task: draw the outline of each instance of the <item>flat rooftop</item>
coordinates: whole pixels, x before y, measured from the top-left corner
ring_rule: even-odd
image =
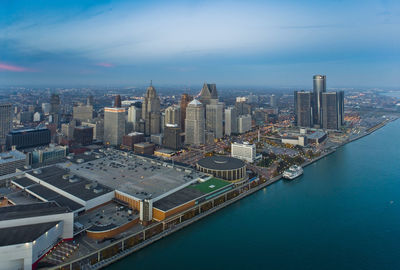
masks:
[[[71,211],[67,208],[58,206],[55,202],[43,202],[41,203],[36,203],[24,205],[18,205],[2,207],[0,209],[0,221],[15,219],[26,218],[38,216],[42,216],[58,214],[67,213]]]
[[[42,235],[58,224],[60,222],[50,222],[46,223],[42,223],[30,225],[16,226],[18,227],[0,228],[0,240],[1,246],[13,245],[32,242],[37,239]]]
[[[24,160],[26,159],[26,155],[23,153],[15,150],[13,151],[12,151],[0,153],[0,164],[3,164],[15,161]]]
[[[103,152],[105,157],[80,164],[76,164],[69,162],[62,164],[65,168],[69,168],[72,173],[88,179],[96,180],[100,184],[108,186],[113,189],[123,192],[139,199],[150,198],[156,198],[165,193],[180,187],[194,182],[203,174],[189,168],[155,159],[149,158],[131,153],[112,149],[108,149]]]
[[[231,185],[231,183],[215,178],[211,178],[204,182],[193,184],[169,195],[157,201],[153,205],[154,207],[159,209],[163,211],[167,211],[183,204],[202,197],[206,195],[217,191],[221,189],[226,186]]]
[[[114,190],[104,185],[93,182],[97,179],[89,180],[81,176],[70,172],[68,168],[63,168],[55,165],[51,166],[33,170],[27,173],[39,179],[72,195],[85,201],[87,201],[113,191]]]

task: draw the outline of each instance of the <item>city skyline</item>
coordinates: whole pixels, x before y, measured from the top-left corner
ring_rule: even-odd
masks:
[[[184,3],[176,1],[165,4],[159,1],[146,2],[108,1],[96,1],[95,5],[87,1],[74,2],[64,1],[54,3],[47,1],[1,2],[0,37],[0,84],[5,86],[16,85],[64,86],[79,85],[144,85],[153,78],[160,85],[199,85],[207,81],[223,86],[310,87],[309,78],[314,74],[327,74],[329,87],[399,87],[399,38],[395,33],[400,22],[399,15],[400,5],[394,1],[357,1],[350,3],[339,1],[307,1],[300,4],[293,1],[270,1],[266,3],[259,1],[229,3],[225,1]]]

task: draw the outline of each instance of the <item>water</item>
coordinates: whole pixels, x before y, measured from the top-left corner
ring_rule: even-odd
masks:
[[[400,120],[390,124],[370,135],[343,147],[333,154],[307,167],[303,176],[291,182],[280,181],[174,234],[169,236],[110,266],[107,270],[125,269],[289,269],[400,269],[400,139]]]

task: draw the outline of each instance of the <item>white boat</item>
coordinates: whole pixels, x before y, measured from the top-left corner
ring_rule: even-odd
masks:
[[[296,178],[301,175],[303,174],[303,170],[301,166],[295,165],[293,165],[288,169],[283,172],[283,177],[286,179],[292,180],[292,179]]]

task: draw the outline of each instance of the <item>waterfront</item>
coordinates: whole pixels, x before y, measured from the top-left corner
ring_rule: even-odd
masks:
[[[158,267],[180,269],[230,268],[235,269],[258,269],[263,268],[282,269],[397,269],[400,265],[396,259],[400,254],[397,244],[400,233],[399,199],[400,191],[400,169],[398,158],[400,143],[393,140],[400,131],[400,121],[396,121],[361,139],[339,149],[333,154],[307,167],[303,176],[291,182],[280,181],[194,224],[147,247],[112,265],[106,269],[125,269],[130,266],[140,269],[153,269]]]

